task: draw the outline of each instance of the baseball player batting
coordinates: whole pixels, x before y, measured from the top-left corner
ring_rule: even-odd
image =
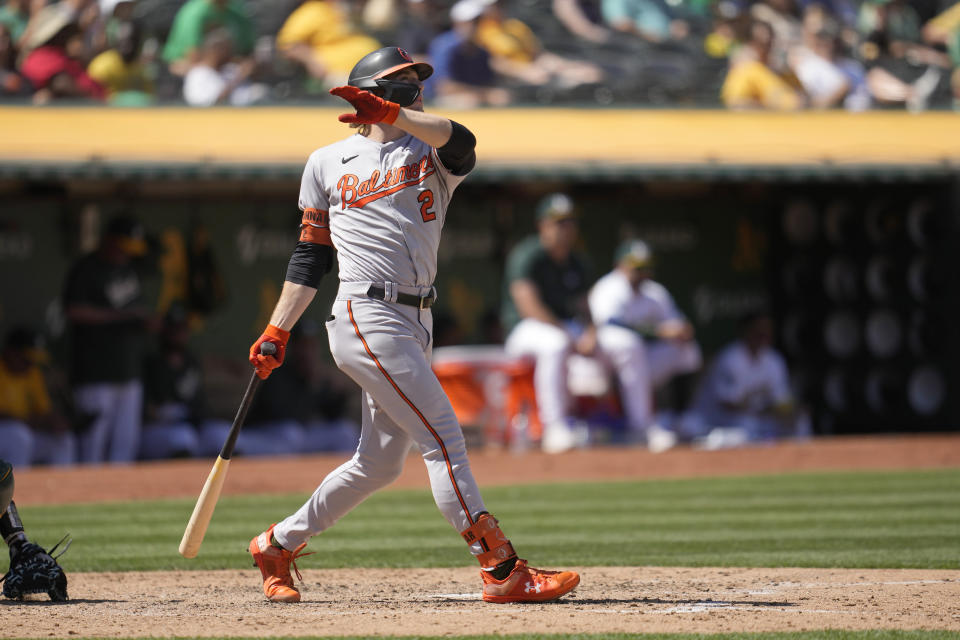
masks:
[[[494,517],[487,512],[469,465],[463,434],[448,398],[431,369],[433,284],[437,269],[437,253],[447,208],[455,189],[475,165],[475,136],[461,124],[423,112],[422,84],[433,72],[431,65],[415,62],[403,49],[389,46],[366,55],[352,68],[347,85],[330,90],[356,110],[338,117],[358,130],[355,135],[312,152],[303,174],[299,200],[302,216],[299,241],[290,259],[281,295],[265,331],[250,349],[250,361],[263,379],[282,363],[290,331],[315,296],[319,281],[332,266],[334,249],[338,257],[340,286],[326,325],[333,359],[362,389],[362,431],[355,456],[328,475],[301,509],[251,540],[249,550],[262,573],[264,594],[273,602],[299,602],[301,596],[289,572],[311,537],[321,533],[374,492],[394,481],[400,473],[411,445],[417,446],[426,464],[435,501],[447,521],[459,532],[480,564],[485,602],[553,601],[578,586],[580,577],[575,572],[538,570],[519,558]],[[267,340],[277,346],[276,356],[261,356],[260,345]]]

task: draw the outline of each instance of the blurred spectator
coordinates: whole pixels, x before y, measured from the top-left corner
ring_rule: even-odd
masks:
[[[727,346],[716,356],[700,386],[692,408],[682,420],[682,430],[686,435],[705,436],[703,443],[708,448],[720,448],[787,437],[807,437],[811,434],[809,418],[796,404],[790,389],[788,368],[784,359],[773,347],[773,327],[771,319],[766,313],[752,313],[741,319],[741,337]]]
[[[804,21],[804,31],[803,44],[791,50],[788,57],[789,66],[800,82],[809,98],[810,106],[821,109],[841,106],[853,111],[862,111],[870,107],[870,97],[865,71],[860,63],[852,59],[841,57],[840,25],[831,17],[824,16],[818,20],[809,19]]]
[[[77,35],[68,48],[71,56],[85,66],[98,51],[95,47],[96,26],[100,16],[100,10],[97,0],[60,0],[54,3],[47,0],[32,0],[30,11],[31,16],[19,46],[24,54],[33,48],[34,29],[41,29],[51,13],[57,13],[65,20],[76,25]]]
[[[184,76],[190,68],[200,60],[205,37],[218,28],[226,29],[230,36],[234,53],[240,58],[252,58],[255,42],[255,33],[252,21],[242,0],[188,0],[177,13],[162,53],[163,60],[168,64],[170,72],[178,76]],[[238,60],[238,64],[249,64],[247,60]]]
[[[247,106],[264,100],[269,95],[269,88],[263,84],[250,82],[250,78],[256,68],[253,58],[245,58],[234,62],[232,38],[226,29],[218,28],[207,34],[201,47],[199,57],[184,77],[183,96],[188,105],[206,107],[228,103],[234,106]]]
[[[373,32],[385,32],[391,29],[396,24],[397,16],[399,12],[398,4],[396,0],[365,0],[360,4],[363,6],[358,7],[363,27]]]
[[[42,371],[36,360],[41,357],[42,348],[37,333],[24,327],[14,327],[6,335],[0,353],[0,457],[16,465],[45,464],[57,465],[70,464],[76,462],[76,444],[68,422],[65,417],[54,410]]]
[[[561,88],[598,83],[604,79],[603,69],[591,62],[561,56],[544,49],[543,45],[530,28],[522,20],[504,16],[502,4],[499,0],[485,0],[486,8],[479,22],[476,40],[491,54],[491,64],[497,72],[530,85],[544,85],[549,83]]]
[[[614,269],[598,280],[591,290],[588,298],[592,320],[597,328],[598,351],[616,373],[628,428],[634,436],[645,440],[651,450],[661,451],[675,445],[676,435],[655,421],[652,403],[655,390],[662,387],[679,375],[691,374],[699,370],[702,363],[701,351],[694,337],[693,327],[676,306],[672,296],[662,284],[653,280],[653,255],[646,243],[639,240],[627,240],[616,249]],[[686,410],[686,398],[680,398],[673,410]]]
[[[755,108],[779,110],[795,110],[804,106],[805,99],[792,79],[784,77],[773,70],[769,65],[774,33],[769,24],[759,21],[753,21],[750,28],[748,40],[740,50],[735,52],[730,61],[730,67],[721,90],[721,97],[726,106],[733,109],[750,109]]]
[[[142,372],[145,345],[148,333],[156,328],[156,319],[141,303],[142,290],[140,278],[133,264],[134,258],[144,255],[147,249],[143,228],[131,217],[124,215],[113,218],[108,224],[97,250],[80,258],[71,268],[67,276],[64,294],[64,308],[70,331],[71,357],[71,378],[77,410],[94,418],[79,435],[79,457],[81,462],[98,463],[106,461],[123,464],[135,460],[139,451],[143,395]]]
[[[134,20],[134,8],[137,0],[99,0],[99,17],[90,28],[88,36],[91,42],[91,51],[93,58],[110,48],[116,46],[118,28],[123,24]]]
[[[331,87],[345,84],[350,72],[357,60],[373,50],[381,48],[377,40],[363,32],[354,8],[357,3],[346,0],[307,0],[287,18],[277,35],[277,49],[284,56],[302,65],[313,79],[323,81]]]
[[[859,6],[862,0],[797,0],[801,15],[805,15],[812,10],[819,10],[837,19],[843,30],[849,27],[855,28],[858,16]]]
[[[472,108],[482,106],[505,106],[512,101],[511,93],[500,86],[491,62],[491,55],[480,43],[478,37],[479,20],[486,7],[484,0],[460,0],[450,9],[451,30],[441,34],[432,41],[429,48],[429,58],[434,68],[434,81],[427,87],[433,92],[432,96],[439,105],[457,108]]]
[[[960,2],[955,2],[946,8],[923,25],[922,32],[924,41],[933,45],[937,44],[950,46],[955,37],[960,30]]]
[[[187,313],[181,304],[173,304],[164,318],[157,350],[146,359],[144,371],[145,418],[139,456],[144,459],[157,459],[200,455],[214,456],[218,453],[231,426],[229,422],[207,418],[206,412],[202,370],[199,362],[188,346],[190,331]]]
[[[391,4],[391,14],[393,18],[388,27],[381,27],[378,32],[382,33],[381,40],[392,42],[409,53],[416,60],[426,60],[430,43],[435,37],[450,29],[450,24],[448,12],[440,0],[385,0]],[[366,16],[365,23],[373,28]],[[368,2],[368,8],[375,2]]]
[[[540,419],[544,427],[542,446],[547,453],[561,452],[582,444],[569,411],[570,400],[567,382],[567,359],[574,351],[583,355],[594,355],[597,335],[590,321],[586,298],[591,282],[591,270],[587,257],[576,249],[578,226],[573,202],[567,195],[554,192],[538,202],[536,214],[538,233],[523,240],[514,247],[508,256],[505,271],[505,288],[502,307],[503,325],[508,332],[504,348],[509,355],[535,358],[534,384]]]
[[[132,20],[115,24],[108,39],[111,47],[94,58],[88,67],[88,74],[106,88],[109,102],[120,106],[138,106],[150,104],[154,101],[154,85],[151,71],[141,58],[141,34],[138,25]]]
[[[899,0],[866,0],[861,7],[858,25],[863,39],[860,49],[861,58],[868,69],[867,80],[873,98],[880,104],[897,106],[904,105],[911,111],[925,110],[945,76],[951,60],[946,54],[921,42],[920,17],[910,5]]]
[[[778,73],[784,73],[787,69],[787,53],[802,42],[802,31],[800,15],[794,0],[759,0],[751,5],[750,14],[754,21],[768,24],[773,32],[766,64]]]
[[[706,86],[705,76],[712,78],[718,75],[702,53],[702,44],[694,36],[687,16],[694,16],[681,1],[669,2],[668,36],[664,39],[639,37],[634,29],[610,29],[604,21],[604,3],[600,0],[552,0],[553,17],[562,26],[554,40],[543,39],[548,49],[566,56],[588,60],[602,68],[606,77],[610,79],[592,92],[590,100],[605,105],[617,101],[664,105],[690,100]],[[715,88],[704,93],[714,100],[717,93]],[[697,17],[697,36],[705,28]],[[664,0],[651,0],[662,10]],[[579,93],[564,92],[572,96]],[[633,1],[627,0],[623,7]]]
[[[640,37],[649,42],[657,43],[672,40],[681,40],[687,37],[690,31],[687,22],[675,17],[671,8],[665,0],[601,0],[602,17],[606,24],[614,30]]]
[[[36,104],[43,104],[53,100],[66,98],[103,100],[106,94],[104,88],[87,74],[84,62],[85,46],[80,25],[71,18],[71,14],[58,5],[50,5],[38,12],[31,21],[22,54],[26,54],[21,65],[21,73],[32,85],[35,91],[33,99]]]
[[[960,2],[956,2],[926,23],[923,28],[923,35],[924,41],[934,47],[945,48],[949,56],[953,69],[950,79],[950,84],[952,91],[954,109],[960,109]]]
[[[600,5],[600,0],[551,0],[551,7],[553,14],[567,29],[574,36],[591,43],[600,44],[608,42],[612,39],[612,31],[604,25]]]
[[[876,32],[881,31],[887,34],[891,41],[905,48],[911,43],[919,42],[921,35],[921,19],[915,9],[908,4],[899,0],[863,0],[858,15],[858,29],[864,36]]]
[[[748,13],[742,10],[739,4],[734,0],[722,0],[714,5],[712,25],[710,30],[704,38],[703,47],[708,57],[718,59],[726,59],[731,57],[735,52],[749,37],[751,21]]]
[[[675,15],[685,20],[693,20],[698,28],[697,31],[701,31],[709,22],[716,0],[673,0],[670,5]]]
[[[30,0],[7,0],[0,8],[0,26],[4,26],[9,36],[12,40],[14,48],[18,48],[21,43],[19,42],[25,31],[28,24],[30,15],[29,12]]]
[[[8,27],[0,22],[0,97],[17,96],[29,96],[32,92],[29,83],[16,71],[16,64],[17,52]]]

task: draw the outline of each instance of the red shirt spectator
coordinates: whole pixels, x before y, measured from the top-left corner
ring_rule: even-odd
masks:
[[[52,45],[45,45],[30,52],[21,66],[21,72],[33,85],[37,90],[50,89],[56,97],[88,97],[100,100],[105,99],[105,89],[89,76],[80,62],[69,57],[63,49]]]

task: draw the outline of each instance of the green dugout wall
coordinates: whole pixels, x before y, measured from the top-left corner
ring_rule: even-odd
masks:
[[[812,406],[821,433],[957,429],[957,318],[957,212],[960,199],[953,154],[960,132],[949,113],[933,117],[820,114],[801,119],[716,113],[600,112],[599,125],[580,112],[482,112],[450,115],[475,127],[481,141],[478,170],[460,187],[449,212],[440,254],[438,342],[483,343],[500,339],[494,322],[501,297],[503,260],[513,243],[534,229],[531,210],[539,197],[555,189],[571,193],[581,209],[581,237],[599,275],[609,270],[614,246],[625,237],[641,237],[654,246],[658,275],[693,322],[708,358],[736,335],[736,318],[764,303],[775,313],[779,346],[789,359],[798,393]],[[153,257],[142,265],[150,304],[161,311],[174,299],[187,299],[198,314],[193,346],[206,355],[240,362],[276,300],[299,220],[296,202],[302,161],[311,149],[345,134],[329,127],[327,110],[204,111],[11,110],[0,115],[0,327],[23,323],[45,328],[57,355],[64,353],[58,295],[69,263],[94,245],[101,223],[122,210],[143,220],[153,240]],[[320,326],[336,283],[328,278],[306,319]],[[302,122],[319,123],[311,135],[296,137],[287,129]],[[237,135],[227,138],[221,120],[227,120]]]

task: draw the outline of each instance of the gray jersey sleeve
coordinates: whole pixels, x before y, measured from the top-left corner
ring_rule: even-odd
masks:
[[[322,150],[317,150],[308,158],[302,177],[299,198],[299,210],[306,212],[310,210],[327,212],[329,208],[329,203],[327,195],[322,186],[322,163],[320,157]]]

